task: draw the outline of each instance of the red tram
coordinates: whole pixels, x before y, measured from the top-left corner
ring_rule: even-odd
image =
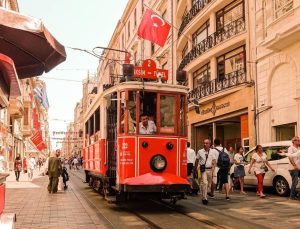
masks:
[[[187,110],[187,88],[179,85],[170,85],[162,83],[129,81],[108,88],[97,95],[85,116],[84,143],[84,170],[89,174],[91,186],[103,195],[116,194],[117,198],[123,199],[141,194],[144,196],[150,194],[162,198],[169,198],[175,201],[184,198],[184,194],[190,187],[187,178],[186,146],[187,140],[186,118]],[[143,129],[147,119],[147,128],[152,125],[154,131],[148,134]]]

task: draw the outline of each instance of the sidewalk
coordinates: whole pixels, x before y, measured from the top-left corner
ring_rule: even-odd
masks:
[[[24,229],[31,228],[65,228],[63,229],[72,228],[106,228],[105,222],[101,220],[89,206],[76,190],[72,188],[72,177],[68,183],[68,191],[60,191],[56,194],[49,194],[47,190],[48,180],[48,176],[40,176],[37,174],[42,173],[37,170],[34,173],[33,181],[28,181],[28,177],[27,174],[22,173],[19,182],[15,181],[15,176],[13,171],[6,181],[6,203],[4,212],[9,213],[16,213],[17,220],[15,224],[15,228],[20,228]]]

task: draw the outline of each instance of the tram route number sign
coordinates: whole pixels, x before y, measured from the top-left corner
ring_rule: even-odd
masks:
[[[142,66],[134,66],[134,77],[137,78],[157,79],[161,78],[159,79],[166,81],[168,80],[168,70],[161,69],[157,69],[156,67],[156,63],[151,59],[147,59],[143,62]]]

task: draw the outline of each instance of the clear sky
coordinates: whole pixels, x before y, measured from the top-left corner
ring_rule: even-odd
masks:
[[[121,17],[128,0],[88,0],[84,1],[74,0],[18,0],[20,13],[28,15],[43,20],[46,27],[54,36],[58,41],[66,47],[73,47],[90,50],[97,46],[107,46],[118,21]],[[82,85],[81,80],[87,77],[87,72],[95,73],[98,65],[98,59],[84,52],[76,51],[66,48],[67,54],[67,60],[48,73],[40,77],[47,83],[47,90],[50,107],[49,112],[50,136],[53,138],[52,131],[66,131],[66,125],[74,118],[74,109],[76,104],[82,97]],[[54,142],[51,143],[54,148],[61,147]],[[63,80],[46,79],[44,78],[58,78]],[[58,138],[64,136],[54,136]]]

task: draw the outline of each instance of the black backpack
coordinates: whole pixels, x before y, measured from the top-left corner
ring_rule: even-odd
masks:
[[[217,162],[217,166],[220,168],[229,168],[230,166],[230,160],[229,155],[225,152],[224,151],[224,146],[222,150],[223,151],[221,151],[216,148],[213,149],[215,149],[219,152],[219,156]]]

